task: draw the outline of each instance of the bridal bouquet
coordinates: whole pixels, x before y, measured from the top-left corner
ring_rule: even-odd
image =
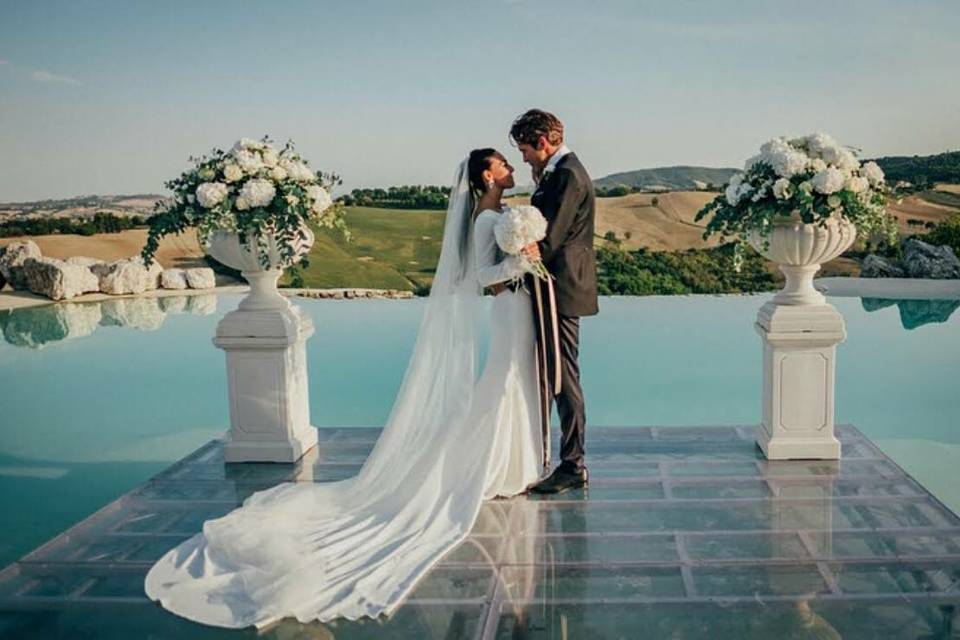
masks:
[[[505,207],[494,226],[494,233],[497,244],[505,254],[517,257],[527,269],[537,277],[544,280],[548,279],[550,275],[541,259],[527,256],[521,252],[522,248],[528,245],[541,240],[546,236],[547,222],[539,209],[530,205],[522,205],[515,207]]]
[[[267,136],[258,141],[246,138],[238,140],[228,152],[215,148],[209,156],[191,157],[194,167],[164,185],[173,192],[172,201],[157,202],[155,215],[150,218],[148,237],[142,255],[147,265],[151,264],[163,236],[184,231],[187,227],[196,227],[200,244],[207,245],[210,234],[218,229],[236,232],[242,244],[247,244],[249,235],[253,237],[261,249],[262,260],[269,260],[268,235],[274,236],[282,258],[291,260],[305,235],[302,227],[311,221],[325,228],[337,228],[349,239],[341,207],[333,203],[329,190],[341,182],[337,176],[313,171],[289,142],[278,151]]]
[[[739,236],[735,251],[735,265],[742,261],[742,239],[750,232],[757,232],[767,247],[774,222],[798,216],[803,223],[824,225],[832,216],[841,216],[853,223],[862,237],[879,236],[892,245],[896,239],[897,229],[895,220],[886,213],[887,191],[883,170],[873,161],[861,164],[854,153],[823,132],[798,138],[776,138],[762,145],[760,153],[747,160],[744,171],[734,175],[723,193],[696,214],[697,221],[712,213],[703,238],[718,232],[722,237]]]

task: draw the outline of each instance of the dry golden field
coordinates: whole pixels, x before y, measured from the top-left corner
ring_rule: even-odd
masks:
[[[42,255],[64,259],[73,256],[87,256],[105,260],[113,260],[138,255],[144,246],[147,235],[146,229],[133,229],[115,233],[95,234],[91,236],[85,236],[70,234],[59,234],[28,237],[39,245]],[[156,258],[160,264],[167,268],[175,267],[207,266],[203,260],[203,253],[197,240],[195,230],[192,229],[182,234],[162,238]],[[26,239],[26,237],[0,238],[0,246],[14,241]]]
[[[702,206],[715,197],[715,193],[685,191],[681,192],[632,194],[619,198],[597,198],[596,243],[605,244],[604,235],[612,231],[625,249],[647,248],[658,251],[672,251],[713,246],[719,242],[715,237],[707,241],[702,240],[703,224],[694,222],[695,216]],[[82,255],[108,260],[138,255],[146,239],[146,229],[134,229],[118,233],[88,236],[64,235],[35,236],[31,238],[40,246],[43,255],[61,258]],[[909,196],[889,207],[904,234],[925,232],[924,223],[941,221],[954,213],[960,213],[960,208],[927,201],[918,196]],[[203,266],[202,253],[194,231],[176,236],[167,236],[161,243],[157,258],[164,267]],[[841,258],[823,267],[825,275],[857,275],[859,271],[855,260]],[[938,185],[937,190],[949,194],[960,194],[960,185]],[[516,197],[507,200],[514,204],[528,202],[528,198]],[[0,238],[1,245],[21,238]],[[405,212],[397,210],[394,215],[402,217]],[[363,263],[361,257],[354,260]]]

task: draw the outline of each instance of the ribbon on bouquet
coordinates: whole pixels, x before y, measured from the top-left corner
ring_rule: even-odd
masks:
[[[537,352],[536,357],[541,420],[541,432],[543,440],[543,465],[545,470],[549,468],[551,457],[551,433],[550,426],[553,397],[560,393],[561,383],[559,328],[556,300],[553,278],[542,279],[528,274],[526,277],[532,293]]]

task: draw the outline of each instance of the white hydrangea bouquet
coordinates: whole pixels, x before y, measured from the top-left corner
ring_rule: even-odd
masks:
[[[853,151],[839,144],[827,134],[816,133],[799,138],[776,138],[762,145],[759,153],[746,161],[744,171],[733,176],[723,193],[696,214],[697,221],[712,213],[703,236],[706,240],[712,233],[719,233],[722,238],[737,236],[733,264],[738,271],[742,263],[744,238],[751,232],[759,234],[766,250],[774,222],[780,219],[791,219],[797,216],[805,223],[825,225],[831,217],[842,216],[854,224],[860,237],[881,239],[893,245],[897,234],[896,222],[886,211],[888,192],[883,171],[875,162],[860,163]]]
[[[517,257],[523,266],[537,277],[546,280],[551,276],[540,258],[532,258],[522,253],[523,247],[541,240],[546,236],[547,222],[539,209],[530,205],[520,205],[515,207],[505,207],[494,226],[494,235],[499,248],[507,255]]]
[[[338,176],[312,170],[289,141],[279,152],[267,136],[259,140],[241,138],[228,152],[213,148],[209,156],[191,157],[194,167],[164,185],[174,193],[171,202],[158,202],[155,215],[150,218],[148,237],[141,254],[147,264],[151,264],[163,236],[184,231],[187,227],[196,227],[200,243],[207,246],[210,233],[219,229],[236,232],[243,245],[252,237],[257,242],[264,268],[269,266],[268,235],[274,236],[282,258],[291,262],[298,246],[306,237],[302,227],[311,221],[323,227],[339,229],[349,241],[349,234],[343,218],[342,207],[333,203],[329,190],[341,182]]]

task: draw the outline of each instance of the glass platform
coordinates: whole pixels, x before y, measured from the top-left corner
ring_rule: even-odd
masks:
[[[426,575],[406,603],[389,619],[302,625],[289,618],[263,631],[218,629],[185,621],[147,600],[142,581],[152,562],[177,543],[199,531],[204,520],[226,514],[252,493],[282,481],[325,482],[354,475],[374,443],[378,429],[320,429],[320,445],[297,464],[223,464],[221,440],[208,444],[0,572],[0,638],[273,638],[277,639],[432,638],[444,639],[769,638],[960,638],[960,520],[851,425],[837,428],[843,449],[842,461],[767,462],[753,442],[753,427],[590,428],[588,441],[589,489],[546,498],[526,497],[486,502],[470,537]]]

